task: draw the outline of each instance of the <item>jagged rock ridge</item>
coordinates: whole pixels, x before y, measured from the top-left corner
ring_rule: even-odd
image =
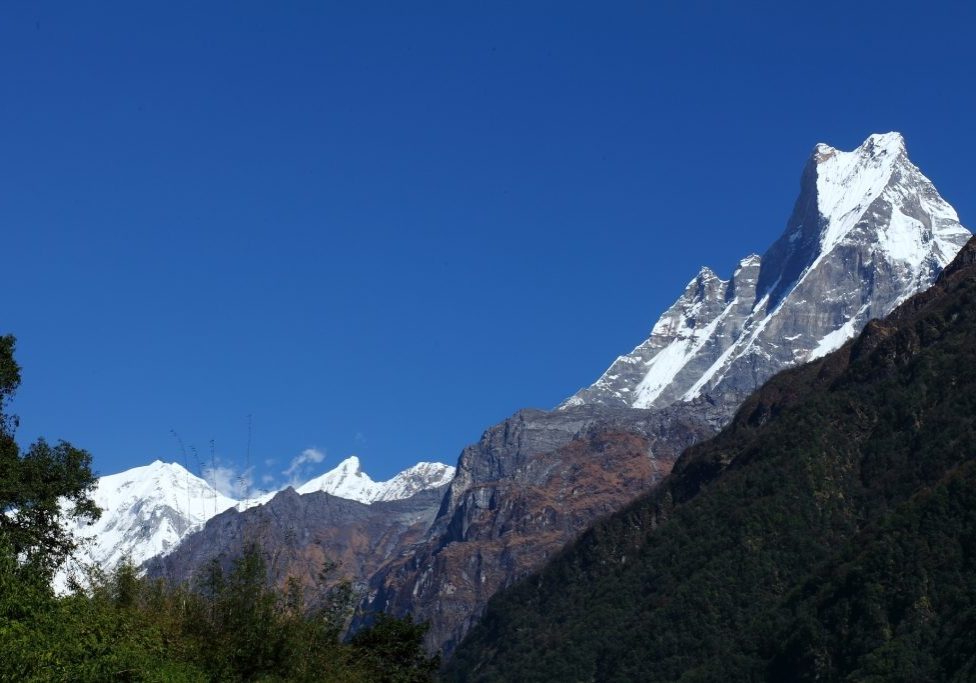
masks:
[[[818,143],[803,172],[800,193],[784,234],[761,256],[751,255],[742,260],[727,281],[705,267],[687,286],[684,292],[656,323],[649,338],[615,362],[593,385],[578,392],[559,407],[590,404],[652,408],[705,396],[734,406],[778,370],[825,355],[856,334],[868,320],[886,315],[908,297],[928,286],[970,236],[955,212],[908,157],[902,136],[896,132],[871,136],[853,152],[843,152]]]

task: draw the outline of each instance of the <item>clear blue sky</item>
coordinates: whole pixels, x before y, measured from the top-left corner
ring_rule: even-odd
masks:
[[[631,350],[702,264],[727,276],[740,256],[765,249],[785,227],[806,156],[818,140],[851,149],[872,132],[903,131],[911,155],[971,227],[976,224],[973,14],[960,3],[770,3],[764,8],[733,3],[526,3],[34,3],[11,1],[0,6],[0,200],[3,276],[0,331],[16,334],[24,383],[13,407],[21,418],[21,438],[64,438],[91,451],[101,474],[162,458],[182,460],[171,428],[208,460],[211,437],[223,467],[243,468],[250,414],[255,478],[281,482],[290,461],[311,446],[327,455],[301,472],[315,475],[355,452],[373,478],[384,478],[421,458],[454,462],[462,447],[521,406],[550,407],[599,375],[617,354]]]

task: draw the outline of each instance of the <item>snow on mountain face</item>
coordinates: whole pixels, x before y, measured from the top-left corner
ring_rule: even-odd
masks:
[[[380,485],[372,480],[361,468],[359,458],[355,456],[350,456],[339,464],[336,468],[320,476],[310,480],[296,489],[297,493],[304,494],[321,491],[343,498],[354,500],[365,503],[371,502],[379,492]]]
[[[859,332],[868,320],[886,315],[909,296],[929,286],[970,236],[955,212],[907,156],[903,138],[899,133],[874,134],[852,153],[818,143],[804,170],[799,197],[784,234],[762,255],[744,258],[727,281],[705,267],[686,287],[684,292],[656,323],[649,338],[617,361],[593,384],[566,400],[559,408],[588,404],[652,408],[705,396],[732,407],[779,370],[829,353]]]
[[[440,463],[421,462],[401,472],[386,482],[375,482],[362,470],[358,457],[350,456],[331,471],[307,482],[295,490],[300,494],[304,494],[316,491],[324,491],[332,495],[365,503],[402,499],[410,497],[418,492],[443,485],[450,481],[454,475],[454,468]]]
[[[103,511],[101,518],[93,524],[72,524],[71,531],[84,542],[78,560],[83,564],[94,564],[106,569],[114,568],[126,556],[137,566],[151,558],[170,552],[187,536],[201,527],[212,517],[234,506],[241,510],[265,504],[276,495],[277,491],[240,501],[225,496],[205,481],[175,463],[157,462],[100,478],[92,498]],[[327,473],[297,488],[300,494],[318,491],[365,503],[404,499],[422,491],[444,485],[454,477],[454,468],[440,463],[421,462],[401,472],[387,482],[375,482],[361,470],[359,458],[352,456]],[[68,574],[62,571],[55,580],[56,589],[66,589]]]
[[[177,464],[158,461],[99,479],[92,498],[103,511],[102,516],[93,524],[74,524],[72,530],[84,543],[80,560],[106,568],[115,567],[127,555],[136,566],[150,558],[170,551],[188,534],[217,514],[236,505],[238,501],[224,496],[208,483]],[[55,585],[66,586],[66,576],[59,576]]]
[[[421,491],[439,487],[448,483],[454,478],[455,468],[441,463],[431,462],[421,462],[395,475],[392,479],[381,484],[382,490],[374,501],[387,501],[405,499],[410,497]]]

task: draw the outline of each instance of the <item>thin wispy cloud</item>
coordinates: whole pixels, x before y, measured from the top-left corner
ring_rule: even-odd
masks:
[[[252,491],[253,479],[253,468],[239,473],[235,468],[221,465],[203,467],[203,473],[204,479],[225,496],[239,500],[245,497]]]
[[[313,447],[305,449],[291,460],[288,468],[282,472],[291,486],[296,486],[302,483],[305,474],[309,465],[321,463],[325,458],[325,451]]]

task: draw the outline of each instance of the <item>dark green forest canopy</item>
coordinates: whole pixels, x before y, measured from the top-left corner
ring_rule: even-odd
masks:
[[[714,439],[687,451],[670,477],[649,495],[596,525],[541,572],[496,597],[447,667],[450,680],[597,681],[712,680],[972,680],[976,673],[976,469],[976,241],[971,241],[931,289],[909,300],[884,321],[872,321],[861,336],[829,356],[777,376],[745,402],[730,426]]]

